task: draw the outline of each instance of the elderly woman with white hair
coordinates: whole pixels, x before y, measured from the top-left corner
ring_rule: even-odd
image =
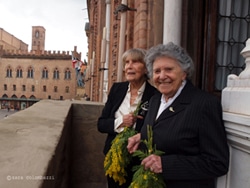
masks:
[[[153,134],[153,144],[155,144],[157,149],[165,153],[161,156],[152,154],[143,159],[141,163],[145,169],[149,169],[153,172],[162,174],[165,183],[167,188],[215,188],[216,178],[227,173],[229,164],[229,149],[227,143],[225,128],[222,118],[222,109],[220,101],[214,96],[197,88],[191,83],[191,79],[194,68],[193,61],[184,49],[172,42],[165,45],[159,45],[151,48],[147,53],[145,58],[149,72],[153,77],[154,84],[161,93],[152,97],[149,104],[149,109],[140,133],[134,136],[129,138],[127,149],[132,153],[139,148],[142,149],[146,147],[139,141],[147,139],[147,125],[152,126]]]
[[[142,49],[138,48],[133,48],[128,50],[123,54],[122,59],[124,66],[124,73],[126,81],[122,82],[118,82],[113,84],[109,92],[108,98],[106,102],[101,115],[98,119],[97,128],[98,126],[98,131],[107,135],[103,151],[106,156],[111,147],[113,141],[118,134],[123,132],[126,127],[131,127],[138,132],[141,128],[143,124],[144,118],[147,112],[146,110],[140,109],[138,115],[140,116],[135,116],[133,112],[134,112],[139,104],[147,106],[149,99],[156,93],[158,93],[157,89],[151,85],[148,81],[148,73],[145,61],[144,60],[146,51]],[[121,184],[108,175],[107,178],[108,184],[108,188],[127,188],[132,180],[133,173],[132,168],[134,162],[131,162],[126,169],[127,176],[126,177],[126,182]]]

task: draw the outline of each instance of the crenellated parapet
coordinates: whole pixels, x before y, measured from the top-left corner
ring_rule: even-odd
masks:
[[[27,51],[21,50],[8,50],[1,48],[0,49],[0,55],[1,57],[12,58],[34,58],[57,59],[71,59],[72,57],[71,52],[67,51],[54,51],[36,50]]]

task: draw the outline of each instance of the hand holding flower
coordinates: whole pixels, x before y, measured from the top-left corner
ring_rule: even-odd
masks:
[[[124,115],[123,116],[123,122],[121,126],[124,127],[132,127],[136,121],[137,117],[136,119],[136,115],[135,117],[132,113]]]
[[[137,156],[142,160],[141,165],[135,166],[133,167],[134,173],[132,182],[129,187],[130,188],[148,188],[150,187],[165,188],[166,186],[161,173],[162,173],[162,167],[160,154],[161,155],[165,153],[161,151],[156,149],[156,147],[153,143],[153,133],[152,126],[147,125],[147,131],[148,139],[146,140],[142,140],[142,141],[145,145],[147,149],[143,151],[139,150],[134,151],[135,148],[138,147],[138,141],[139,137],[134,137],[130,143],[129,142],[127,148],[129,149],[129,153],[130,152],[134,150],[133,156]]]
[[[128,141],[127,150],[128,148],[129,153],[132,153],[137,150],[138,147],[140,143],[140,139],[141,137],[140,133],[137,134],[129,138]]]
[[[157,173],[162,173],[162,168],[161,157],[157,155],[153,154],[150,155],[142,160],[141,164],[143,165],[145,170],[150,169],[152,172]]]
[[[123,116],[123,122],[121,125],[124,129],[121,133],[117,134],[115,138],[112,142],[111,148],[108,152],[105,157],[104,163],[105,175],[113,178],[115,182],[119,182],[119,186],[125,183],[126,182],[126,178],[125,178],[127,175],[126,168],[131,161],[132,157],[132,156],[127,149],[128,142],[128,138],[129,138],[136,134],[136,132],[133,128],[133,126],[137,118],[139,110],[140,110],[141,103],[139,103],[135,111]],[[138,145],[140,141],[140,138],[137,140],[139,140]]]

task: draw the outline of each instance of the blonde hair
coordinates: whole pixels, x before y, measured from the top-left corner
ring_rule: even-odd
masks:
[[[146,50],[138,48],[133,48],[131,49],[130,49],[124,52],[122,56],[122,60],[124,65],[125,63],[125,62],[127,58],[127,57],[131,57],[133,60],[138,61],[145,64],[146,65],[144,58],[145,58]]]
[[[128,50],[123,53],[122,57],[123,65],[125,65],[126,60],[129,56],[132,60],[137,61],[138,61],[144,64],[146,68],[147,68],[145,60],[146,50],[139,48],[132,48]],[[149,79],[148,72],[148,70],[146,74],[145,72],[145,75],[146,79]]]

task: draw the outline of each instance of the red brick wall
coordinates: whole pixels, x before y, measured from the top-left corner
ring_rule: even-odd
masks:
[[[162,43],[163,39],[163,16],[164,0],[126,0],[129,7],[138,9],[135,11],[127,11],[126,16],[125,44],[125,51],[130,48],[138,47],[139,48],[147,49],[157,44]],[[99,97],[100,76],[100,72],[98,70],[99,67],[104,67],[100,63],[101,42],[102,30],[105,25],[105,18],[106,20],[105,11],[105,1],[99,0],[88,0],[87,3],[88,3],[89,21],[91,28],[88,34],[89,44],[89,63],[92,56],[94,50],[96,55],[95,68],[95,74],[94,81],[92,87],[92,94],[90,91],[91,85],[91,81],[87,81],[86,86],[86,93],[91,96],[91,101],[98,101]],[[120,28],[120,18],[121,12],[116,15],[113,12],[116,10],[117,6],[121,4],[121,0],[111,0],[110,34],[109,52],[108,83],[108,88],[110,88],[117,79],[117,74],[119,46]]]

